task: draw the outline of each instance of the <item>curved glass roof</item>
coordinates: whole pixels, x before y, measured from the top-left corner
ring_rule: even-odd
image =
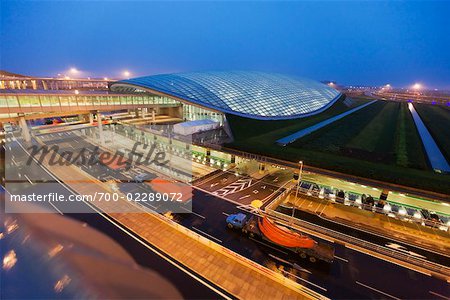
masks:
[[[319,82],[307,79],[299,78],[278,74],[258,72],[236,71],[228,72],[199,72],[155,75],[119,81],[111,84],[110,89],[114,91],[125,91],[130,92],[142,89],[148,91],[167,95],[218,111],[256,119],[289,119],[307,116],[323,111],[335,102],[341,96],[338,91]]]

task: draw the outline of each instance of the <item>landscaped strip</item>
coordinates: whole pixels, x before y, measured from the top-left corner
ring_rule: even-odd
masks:
[[[330,118],[314,125],[299,131],[286,137],[280,139],[275,142],[280,145],[285,146],[303,137],[328,125],[349,115],[378,101],[374,100],[349,110],[336,116]]]

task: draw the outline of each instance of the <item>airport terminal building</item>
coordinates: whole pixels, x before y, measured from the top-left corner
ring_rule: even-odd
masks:
[[[117,81],[103,81],[95,79],[74,79],[68,80],[30,77],[4,72],[0,93],[0,122],[17,122],[28,133],[27,122],[39,119],[67,116],[74,116],[84,122],[89,119],[91,124],[95,113],[116,120],[114,115],[126,114],[120,118],[132,118],[136,120],[120,120],[128,124],[140,125],[173,124],[191,122],[195,123],[181,125],[182,131],[192,132],[193,128],[214,128],[215,143],[233,138],[227,117],[236,117],[267,121],[296,119],[318,114],[333,105],[342,95],[339,91],[325,84],[312,80],[279,74],[250,71],[218,71],[216,72],[198,72],[154,75]]]
[[[178,102],[182,107],[182,119],[186,121],[193,120],[210,119],[218,122],[222,125],[226,125],[226,115],[230,114],[246,118],[261,120],[283,120],[307,117],[324,111],[336,102],[341,96],[340,92],[322,83],[312,80],[271,73],[238,71],[231,71],[227,72],[199,72],[156,75],[136,78],[114,82],[109,85],[110,91],[116,93],[150,94],[156,97],[166,97]]]

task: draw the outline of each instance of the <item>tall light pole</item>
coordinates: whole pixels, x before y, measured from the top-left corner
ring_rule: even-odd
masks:
[[[299,161],[299,170],[297,184],[295,196],[295,198],[292,210],[291,220],[291,224],[292,224],[294,220],[295,208],[297,202],[297,198],[299,189],[300,182],[301,182],[303,166],[303,161]]]
[[[420,94],[420,90],[423,88],[422,84],[419,83],[415,83],[412,87],[413,90],[416,91],[416,101],[420,100],[419,99]]]

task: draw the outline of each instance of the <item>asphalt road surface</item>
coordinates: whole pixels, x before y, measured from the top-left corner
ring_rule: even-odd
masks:
[[[211,299],[234,298],[228,293],[199,275],[176,262],[175,265],[170,262],[170,258],[165,254],[160,252],[152,246],[119,225],[112,222],[107,217],[97,213],[88,207],[92,213],[74,214],[63,214],[66,216],[81,221],[106,234],[117,242],[130,253],[137,263],[158,273],[174,284],[183,296],[187,299]],[[42,182],[52,182],[56,180],[42,168],[31,168],[21,167],[20,169],[16,166],[6,166],[14,172],[14,169],[24,177],[26,175],[30,178],[40,178]],[[21,192],[33,192],[44,193],[41,186],[38,190],[36,183],[31,183],[26,180],[21,183],[22,187]],[[27,158],[27,154],[20,148],[16,142],[8,143],[12,148],[17,162]],[[61,183],[51,184],[52,191],[62,194],[68,197],[72,192]],[[50,205],[48,201],[43,208],[53,212],[59,212],[64,211],[63,203],[55,202]],[[69,205],[87,205],[81,202],[73,202]],[[5,187],[8,189],[9,184]]]
[[[252,240],[244,236],[240,232],[227,229],[225,222],[226,216],[239,211],[238,205],[205,192],[195,190],[192,203],[193,213],[177,214],[174,220],[186,227],[260,264],[277,271],[290,278],[330,298],[374,298],[413,299],[411,298],[432,299],[447,297],[450,293],[449,284],[442,280],[419,273],[386,261],[346,248],[341,245],[335,244],[336,258],[332,264],[328,265],[323,263],[313,264],[301,260],[288,254],[283,250],[259,241]],[[135,258],[140,257],[140,263],[145,264],[141,255],[151,255],[147,260],[156,259],[161,263],[151,266],[164,274],[163,259],[156,257],[149,249],[134,250],[140,248],[139,244],[125,238],[117,227],[113,226],[104,232],[119,241]],[[180,287],[180,291],[187,293],[195,293],[202,298],[211,296],[213,292],[208,288],[202,285],[197,289],[191,287],[200,284],[189,276],[189,280],[175,280],[171,273],[181,272],[178,268],[172,267],[170,274],[165,273],[171,281]],[[85,219],[86,223],[90,217],[96,219],[89,224],[96,226],[101,230],[102,226],[96,223],[103,219],[100,215],[90,214]],[[222,183],[221,189],[238,180],[232,177],[229,181]],[[98,170],[86,169],[102,180]],[[115,172],[108,172],[107,176],[116,177]],[[43,172],[42,177],[44,181],[49,175]],[[240,190],[239,193],[251,187],[251,183],[247,187]],[[317,238],[313,238],[321,242],[328,243]],[[27,169],[21,171],[27,173]]]

